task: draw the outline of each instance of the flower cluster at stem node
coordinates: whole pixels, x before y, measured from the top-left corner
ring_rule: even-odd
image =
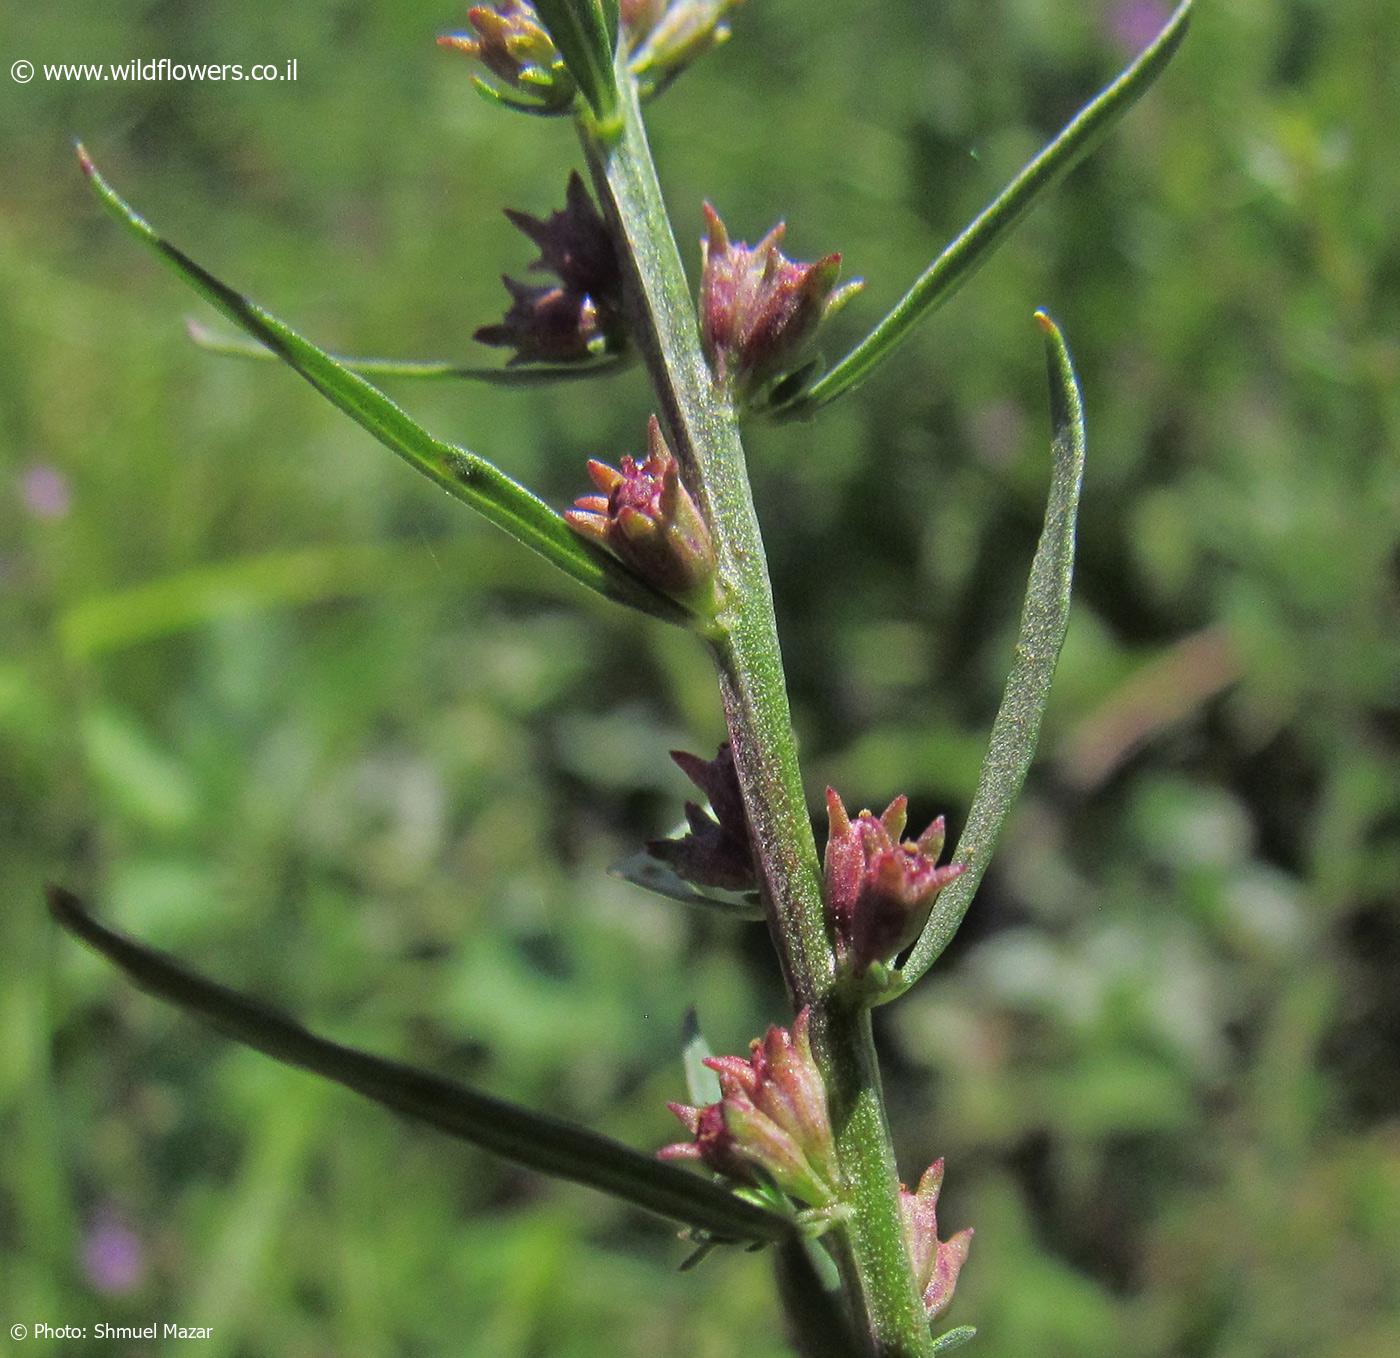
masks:
[[[944,818],[936,818],[916,841],[901,840],[907,817],[907,797],[897,796],[880,817],[865,809],[852,819],[835,789],[827,788],[829,831],[824,860],[826,900],[840,963],[856,976],[865,973],[873,963],[889,961],[917,939],[941,890],[965,871],[965,864],[938,865],[945,838]]]
[[[968,1255],[973,1234],[970,1228],[961,1231],[945,1242],[938,1239],[936,1210],[944,1174],[944,1161],[940,1158],[925,1171],[914,1193],[901,1185],[900,1202],[906,1239],[915,1278],[926,1313],[931,1320],[946,1310],[951,1301],[960,1271]]]
[[[768,1180],[784,1193],[811,1208],[824,1208],[836,1202],[838,1176],[825,1087],[811,1051],[808,1032],[810,1012],[806,1007],[795,1018],[790,1031],[773,1025],[762,1039],[753,1040],[748,1060],[738,1056],[708,1057],[704,1063],[718,1075],[722,1097],[718,1102],[701,1108],[674,1103],[668,1105],[694,1139],[669,1146],[657,1152],[661,1159],[694,1159],[739,1184],[762,1184]]]
[[[573,363],[599,358],[626,348],[626,335],[622,317],[622,271],[612,239],[580,176],[574,171],[568,182],[565,207],[544,219],[508,208],[505,216],[540,249],[540,256],[529,266],[532,271],[553,273],[559,281],[540,285],[522,283],[507,276],[502,279],[512,298],[512,305],[501,322],[478,329],[474,337],[484,344],[515,349],[508,366],[534,362]]]
[[[712,602],[715,558],[710,535],[700,510],[682,482],[678,462],[666,442],[655,415],[648,426],[649,452],[641,461],[624,455],[619,470],[594,459],[586,465],[598,493],[585,495],[563,516],[575,531],[602,544],[656,588],[698,608]]]
[[[713,761],[682,751],[671,751],[671,758],[707,797],[713,815],[692,802],[686,803],[685,810],[689,831],[680,838],[649,841],[646,852],[668,865],[682,878],[695,885],[736,892],[754,891],[757,885],[750,829],[730,745],[727,741],[720,746]]]
[[[768,384],[791,369],[818,327],[864,285],[858,279],[837,287],[842,256],[832,253],[811,264],[790,260],[778,248],[786,229],[780,222],[755,247],[732,241],[718,213],[708,202],[703,206],[708,228],[702,242],[703,261],[699,307],[702,344],[717,383],[745,401],[757,397]]]
[[[451,33],[438,38],[438,45],[461,52],[480,63],[494,78],[519,96],[513,97],[475,76],[472,80],[478,89],[492,101],[534,114],[561,114],[570,111],[578,88],[535,8],[528,0],[496,0],[490,5],[474,6],[468,10],[468,19],[476,34]]]

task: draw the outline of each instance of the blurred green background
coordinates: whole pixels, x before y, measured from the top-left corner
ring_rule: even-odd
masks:
[[[714,1047],[732,1051],[784,1011],[764,931],[684,912],[606,876],[606,865],[674,822],[687,788],[667,749],[713,750],[722,728],[705,656],[686,636],[594,602],[391,458],[287,372],[193,350],[180,325],[199,305],[98,210],[71,159],[78,134],[120,191],[202,261],[330,348],[464,359],[532,253],[499,208],[554,209],[578,151],[567,126],[493,113],[433,37],[463,20],[448,0],[51,4],[0,16],[0,61],[299,61],[295,85],[0,83],[0,1321],[209,1325],[215,1355],[774,1356],[784,1353],[765,1257],[721,1252],[689,1275],[667,1226],[511,1169],[226,1043],[128,988],[48,925],[38,895],[46,877],[90,891],[107,918],[326,1031],[653,1146],[673,1137],[681,1015],[693,1001]],[[827,780],[860,805],[909,791],[915,821],[965,814],[1007,655],[1049,469],[1043,361],[1033,307],[1054,311],[1080,359],[1092,435],[1076,609],[1036,771],[962,937],[915,994],[877,1015],[903,1175],[947,1156],[944,1228],[978,1230],[949,1323],[977,1323],[980,1358],[1371,1358],[1400,1351],[1400,610],[1400,157],[1400,6],[1392,0],[1243,0],[1204,7],[1164,80],[965,290],[857,395],[811,426],[754,429],[749,442],[813,805]],[[795,256],[838,250],[868,285],[831,342],[852,339],[1166,15],[1152,0],[894,0],[852,7],[750,0],[728,45],[653,106],[652,139],[690,265],[706,195],[747,240],[786,215]],[[391,390],[434,431],[469,444],[562,505],[582,488],[582,459],[637,450],[649,405],[641,374],[537,393],[401,383]],[[24,1352],[160,1352],[157,1347],[30,1342]]]

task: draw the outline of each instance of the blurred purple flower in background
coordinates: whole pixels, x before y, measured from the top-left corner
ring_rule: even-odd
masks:
[[[50,464],[36,464],[24,471],[20,478],[20,493],[24,506],[33,517],[41,519],[60,519],[66,517],[71,507],[71,486],[65,474]]]
[[[107,1208],[99,1212],[91,1221],[84,1235],[81,1254],[84,1273],[95,1289],[106,1294],[125,1294],[136,1290],[144,1279],[146,1268],[145,1250],[139,1236],[114,1210]]]
[[[1115,0],[1108,13],[1108,27],[1114,40],[1129,54],[1136,54],[1149,45],[1167,23],[1172,9],[1164,0]]]

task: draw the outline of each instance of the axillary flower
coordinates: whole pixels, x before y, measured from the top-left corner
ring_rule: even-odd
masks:
[[[574,530],[606,546],[656,588],[685,601],[702,604],[712,592],[715,558],[709,531],[699,509],[682,482],[679,467],[653,415],[648,426],[649,452],[641,461],[625,455],[618,469],[593,459],[586,464],[598,493],[584,496],[563,516]]]
[[[858,976],[874,962],[891,959],[916,940],[941,889],[965,871],[965,864],[937,865],[946,838],[944,817],[936,818],[916,841],[902,840],[907,818],[907,797],[897,796],[880,817],[864,809],[852,820],[836,790],[827,788],[829,831],[824,863],[826,898],[840,960]]]
[[[650,841],[646,850],[653,857],[669,864],[680,877],[696,885],[737,892],[755,890],[756,878],[750,828],[729,742],[720,745],[715,758],[709,761],[683,751],[671,751],[671,757],[691,781],[707,795],[713,815],[691,801],[684,807],[690,831],[679,838]]]
[[[837,287],[842,257],[834,252],[811,264],[790,260],[778,248],[786,230],[784,222],[775,226],[755,247],[732,241],[716,210],[706,202],[700,306],[701,340],[716,382],[746,399],[758,394],[767,383],[790,369],[819,325],[843,305],[863,285],[859,279]]]
[[[738,1056],[708,1057],[704,1063],[718,1075],[722,1100],[702,1108],[674,1103],[668,1105],[694,1139],[665,1147],[657,1153],[661,1159],[695,1159],[741,1184],[761,1183],[765,1177],[789,1196],[814,1209],[828,1206],[836,1200],[837,1169],[825,1087],[812,1055],[808,1036],[809,1010],[804,1008],[795,1018],[790,1031],[774,1025],[763,1038],[753,1040],[748,1060]]]
[[[627,347],[622,315],[622,274],[612,239],[580,176],[574,171],[568,181],[565,207],[545,219],[507,208],[505,216],[538,247],[540,253],[529,269],[556,275],[558,282],[532,285],[504,276],[503,281],[513,300],[502,322],[477,329],[475,339],[488,345],[515,348],[508,367],[531,362],[573,363],[598,358]]]
[[[971,1227],[959,1232],[945,1242],[938,1239],[936,1210],[944,1175],[944,1162],[940,1157],[925,1171],[914,1193],[901,1185],[900,1202],[906,1239],[915,1278],[927,1314],[931,1320],[946,1310],[951,1301],[960,1271],[968,1255],[973,1235]]]
[[[438,39],[438,45],[461,52],[477,61],[506,86],[524,97],[514,99],[476,76],[472,81],[487,98],[533,113],[566,113],[570,108],[578,88],[533,5],[524,0],[495,0],[494,4],[470,7],[467,17],[477,36],[464,33],[447,34]]]

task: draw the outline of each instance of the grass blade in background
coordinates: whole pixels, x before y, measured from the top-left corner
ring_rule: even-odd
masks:
[[[731,1239],[770,1241],[788,1238],[791,1228],[786,1218],[738,1198],[726,1188],[581,1127],[496,1099],[435,1075],[328,1041],[257,1001],[191,972],[172,958],[98,924],[74,894],[52,885],[47,891],[50,910],[61,927],[102,954],[138,986],[240,1042],[282,1062],[316,1073],[395,1111],[531,1169],[592,1187],[659,1215]]]
[[[1119,76],[1077,114],[978,217],[935,260],[897,304],[855,348],[788,405],[773,412],[779,418],[804,418],[857,386],[905,339],[915,325],[949,298],[993,252],[1044,191],[1075,166],[1122,115],[1143,95],[1165,68],[1186,34],[1194,0],[1184,0],[1155,40]]]
[[[1041,537],[1033,560],[1011,670],[994,724],[967,822],[951,861],[967,864],[967,870],[939,894],[927,924],[899,974],[899,984],[881,1000],[894,998],[919,979],[952,939],[975,895],[998,837],[1029,769],[1068,621],[1071,594],[1077,518],[1085,462],[1086,442],[1082,398],[1069,351],[1057,326],[1045,312],[1036,315],[1045,333],[1052,421],[1052,479]]]
[[[682,623],[689,615],[682,608],[647,585],[608,554],[581,539],[554,510],[485,459],[432,436],[375,387],[340,364],[255,303],[230,288],[154,231],[104,180],[80,144],[79,161],[106,208],[125,228],[151,249],[219,311],[289,365],[323,395],[379,441],[442,487],[587,587],[667,621]]]

